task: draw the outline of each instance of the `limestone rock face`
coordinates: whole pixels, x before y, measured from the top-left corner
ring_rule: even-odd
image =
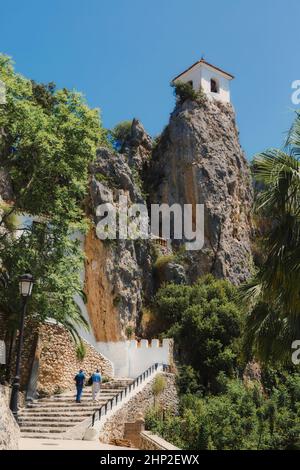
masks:
[[[8,406],[8,390],[4,387],[0,385],[0,450],[18,450],[18,443],[20,436],[20,432],[19,427],[16,422]]]
[[[142,173],[147,165],[151,154],[152,146],[152,139],[146,132],[139,120],[133,118],[130,134],[123,146],[122,152],[126,155],[128,160],[129,166],[133,168],[140,173]]]
[[[182,104],[178,104],[171,115],[169,124],[164,131],[154,151],[148,181],[151,203],[186,204],[205,204],[205,245],[200,251],[187,251],[186,256],[187,273],[191,282],[204,273],[211,273],[217,277],[226,278],[238,285],[249,276],[251,264],[250,237],[251,228],[250,211],[252,200],[252,189],[250,173],[246,159],[240,146],[234,111],[231,105],[207,100],[201,104],[187,100]]]
[[[85,245],[86,261],[85,289],[87,296],[87,308],[97,341],[117,341],[126,338],[126,331],[134,330],[138,322],[142,308],[143,296],[151,295],[152,283],[152,273],[149,240],[99,240],[94,230],[87,236]],[[90,186],[90,192],[95,223],[97,224],[100,220],[96,215],[96,208],[101,204],[113,202],[117,208],[120,196],[127,196],[128,206],[134,203],[145,203],[140,184],[140,180],[136,177],[136,168],[133,163],[129,166],[127,156],[105,148],[100,148],[97,153],[97,158],[91,169],[92,178]]]

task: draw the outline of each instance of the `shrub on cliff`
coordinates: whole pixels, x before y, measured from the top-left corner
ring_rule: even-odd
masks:
[[[188,99],[194,101],[198,102],[199,104],[204,102],[205,97],[201,89],[197,91],[193,88],[192,84],[188,82],[176,81],[178,82],[173,82],[172,81],[171,86],[174,90],[174,94],[176,98],[179,103],[182,103]]]
[[[110,132],[110,139],[112,143],[114,148],[119,151],[121,151],[123,145],[126,140],[130,135],[132,125],[132,121],[130,120],[124,120],[117,124]]]

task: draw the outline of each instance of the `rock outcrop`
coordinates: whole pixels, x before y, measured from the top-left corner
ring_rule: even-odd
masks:
[[[130,136],[125,140],[120,153],[108,148],[100,148],[91,169],[90,195],[92,212],[96,225],[99,219],[95,214],[99,204],[112,203],[118,208],[119,196],[127,196],[129,206],[134,203],[148,204],[148,210],[153,203],[205,205],[205,242],[202,250],[181,252],[180,245],[184,242],[173,243],[174,252],[181,253],[179,264],[177,256],[160,271],[160,279],[153,279],[153,263],[150,240],[111,240],[99,241],[93,229],[86,238],[85,249],[87,259],[85,286],[88,299],[87,308],[97,341],[117,341],[131,335],[139,324],[144,301],[151,298],[156,288],[165,282],[185,283],[194,281],[203,274],[210,273],[220,278],[226,278],[238,285],[249,277],[252,262],[250,246],[252,189],[249,168],[240,145],[232,105],[204,99],[201,103],[188,100],[176,106],[171,116],[170,121],[152,151],[152,142],[138,120],[133,120]]]
[[[205,204],[205,244],[201,250],[186,252],[185,264],[189,280],[193,281],[202,274],[211,273],[217,277],[226,278],[237,285],[249,277],[251,266],[250,235],[251,230],[250,211],[252,199],[252,187],[248,165],[240,146],[234,111],[231,105],[205,99],[201,104],[187,99],[183,104],[178,104],[171,115],[169,124],[165,129],[154,151],[148,181],[151,203],[184,204]]]
[[[20,432],[19,427],[16,422],[8,406],[9,397],[8,394],[8,390],[6,387],[0,386],[0,450],[18,450],[18,443],[20,436]]]
[[[148,240],[99,240],[93,228],[85,241],[86,265],[85,288],[87,296],[87,308],[96,339],[100,341],[116,341],[127,338],[134,331],[139,319],[143,303],[143,297],[151,296],[152,288],[152,262],[150,252],[150,244]],[[122,154],[106,148],[98,149],[96,161],[91,167],[91,181],[90,186],[91,206],[95,224],[99,222],[100,218],[96,216],[96,209],[100,204],[113,203],[118,207],[120,196],[127,196],[128,206],[134,203],[145,204],[142,182],[140,175],[146,160],[148,160],[151,147],[151,141],[138,121],[134,119],[132,127],[132,140],[127,140]]]

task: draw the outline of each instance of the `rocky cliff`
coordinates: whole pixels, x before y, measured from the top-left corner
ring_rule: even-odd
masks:
[[[96,339],[100,341],[116,341],[130,337],[139,320],[143,303],[143,298],[152,296],[152,261],[150,251],[150,243],[146,240],[98,240],[94,229],[92,229],[86,238],[85,245],[86,263],[85,289],[87,296],[87,308]],[[149,160],[151,145],[151,140],[138,121],[134,119],[131,131],[131,135],[124,145],[123,153],[119,153],[111,149],[103,148],[98,149],[96,161],[91,167],[90,197],[92,213],[96,225],[99,219],[96,215],[96,209],[100,204],[113,203],[118,207],[119,196],[127,196],[129,206],[133,203],[145,203],[142,180],[140,175],[144,167],[145,162]]]
[[[202,274],[211,273],[218,277],[225,277],[237,285],[249,276],[251,265],[250,234],[251,230],[250,211],[252,199],[252,187],[248,165],[240,146],[234,111],[231,105],[202,98],[201,103],[189,100],[177,105],[170,118],[169,124],[165,129],[153,153],[148,182],[151,202],[189,204],[205,204],[205,243],[202,250],[186,252],[185,265],[189,279],[193,281]]]
[[[153,255],[152,242],[144,240],[98,240],[94,228],[86,238],[85,249],[87,258],[86,267],[86,291],[88,298],[87,309],[98,341],[115,341],[129,337],[139,324],[143,305],[148,302],[158,286],[164,282],[193,282],[201,275],[210,273],[220,278],[227,278],[237,285],[249,277],[251,265],[250,234],[251,230],[250,211],[252,199],[252,187],[248,165],[240,146],[234,111],[231,105],[202,99],[201,103],[189,100],[177,105],[171,115],[169,124],[154,145],[138,120],[133,120],[130,134],[123,144],[121,153],[105,148],[98,149],[96,162],[91,166],[90,203],[95,224],[100,220],[95,215],[97,205],[105,203],[118,204],[120,195],[127,195],[129,203],[147,203],[149,210],[152,203],[183,204],[205,204],[205,242],[202,250],[181,252],[180,263],[171,256],[156,278],[153,266],[156,257],[164,254],[159,252]],[[175,254],[181,247],[174,243],[172,248]]]

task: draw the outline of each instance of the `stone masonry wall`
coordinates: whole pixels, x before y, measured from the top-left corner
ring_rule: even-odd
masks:
[[[125,423],[130,422],[135,422],[138,415],[141,413],[145,415],[150,408],[154,405],[154,397],[152,389],[154,379],[147,384],[144,389],[139,392],[130,400],[106,422],[100,433],[99,437],[102,442],[107,443],[114,439],[122,439],[124,435]],[[178,407],[178,399],[175,381],[176,377],[175,374],[165,373],[162,374],[166,381],[166,386],[164,390],[156,399],[156,404],[163,408],[171,410],[175,413]]]
[[[76,346],[70,335],[62,326],[54,324],[43,324],[39,330],[39,337],[36,355],[39,361],[39,373],[38,377],[37,390],[39,394],[50,395],[74,388],[74,377],[81,367],[88,377],[98,367],[102,374],[109,378],[113,376],[112,364],[84,340],[86,352],[85,357],[81,360],[77,358],[76,350]]]
[[[10,410],[8,405],[9,401],[9,389],[6,387],[0,386],[0,450],[18,450],[18,441],[20,437],[20,432],[19,427],[16,422]]]
[[[163,439],[159,436],[153,434],[149,431],[143,431],[140,435],[140,441],[139,449],[144,450],[178,450],[178,448]]]

